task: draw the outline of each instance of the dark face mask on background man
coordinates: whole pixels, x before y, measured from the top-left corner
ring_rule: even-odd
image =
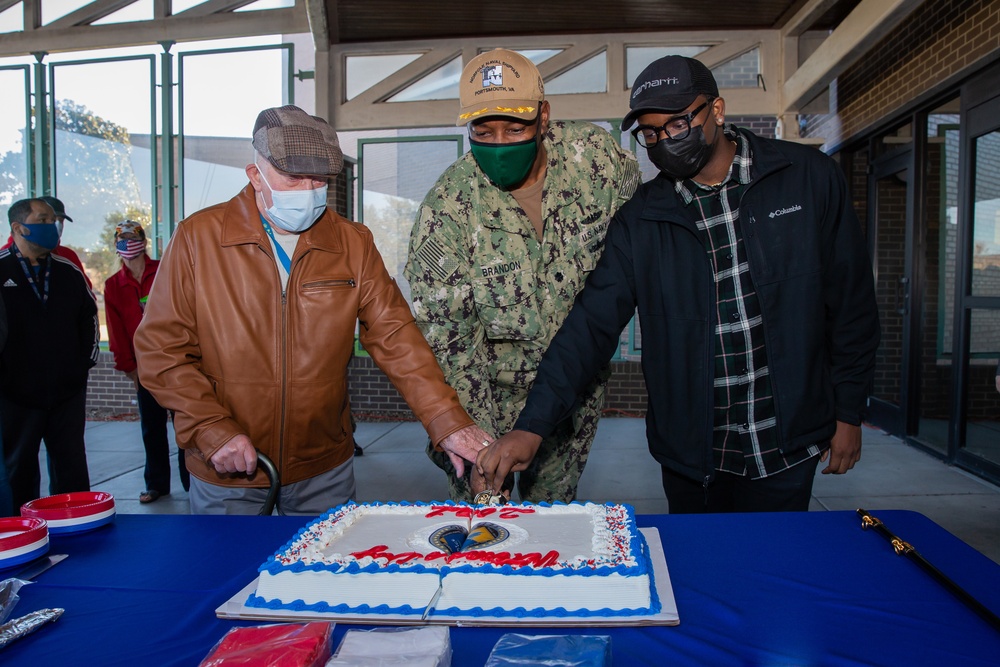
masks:
[[[688,136],[678,141],[662,137],[653,147],[647,147],[648,156],[653,165],[666,175],[675,179],[684,179],[693,177],[705,167],[711,157],[720,132],[717,126],[712,142],[708,144],[702,126],[691,127]]]

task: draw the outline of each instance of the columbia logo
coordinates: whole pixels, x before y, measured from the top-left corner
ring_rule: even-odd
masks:
[[[17,284],[10,278],[9,277],[5,283],[4,283],[3,287],[17,287]]]
[[[801,206],[796,204],[790,207],[778,209],[770,213],[768,217],[772,219],[786,214],[791,213],[802,210]]]

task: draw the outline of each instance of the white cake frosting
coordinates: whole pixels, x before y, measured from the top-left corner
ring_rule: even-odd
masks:
[[[609,616],[652,614],[659,611],[646,542],[636,528],[632,507],[624,505],[584,503],[540,505],[473,506],[448,502],[422,504],[348,504],[335,508],[303,529],[260,568],[257,588],[246,603],[252,607],[364,614],[422,614],[441,584],[442,592],[434,607],[435,613],[462,616]],[[499,533],[500,540],[449,554],[430,540],[437,530],[455,525],[467,531],[483,523],[490,524],[490,537]]]

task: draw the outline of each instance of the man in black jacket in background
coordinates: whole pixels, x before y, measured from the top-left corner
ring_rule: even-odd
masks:
[[[643,186],[612,220],[603,255],[549,349],[514,430],[480,452],[475,483],[497,489],[508,472],[524,469],[540,441],[569,413],[585,380],[616,351],[619,335],[637,308],[643,335],[642,363],[648,391],[647,434],[650,452],[661,465],[663,484],[671,512],[807,511],[817,462],[830,460],[822,473],[845,473],[860,459],[862,415],[880,338],[871,265],[842,173],[832,159],[811,147],[761,138],[725,122],[725,106],[711,72],[697,60],[671,55],[653,62],[636,79],[623,129],[639,121],[633,133],[661,173]]]
[[[97,361],[99,333],[96,302],[79,267],[50,251],[60,242],[52,207],[40,198],[15,201],[7,211],[14,243],[0,252],[0,297],[7,315],[8,335],[0,357],[0,423],[6,467],[13,495],[13,510],[40,496],[39,446],[43,439],[47,450],[51,494],[90,490],[84,439],[88,371]]]

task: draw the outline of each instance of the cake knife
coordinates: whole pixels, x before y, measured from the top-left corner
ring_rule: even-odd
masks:
[[[443,574],[439,576],[439,584],[434,594],[425,609],[421,617],[421,621],[425,621],[431,611],[436,605],[442,595],[443,587]]]
[[[41,574],[51,567],[68,557],[68,554],[53,554],[28,564],[15,574],[14,578],[26,581],[32,581]]]

